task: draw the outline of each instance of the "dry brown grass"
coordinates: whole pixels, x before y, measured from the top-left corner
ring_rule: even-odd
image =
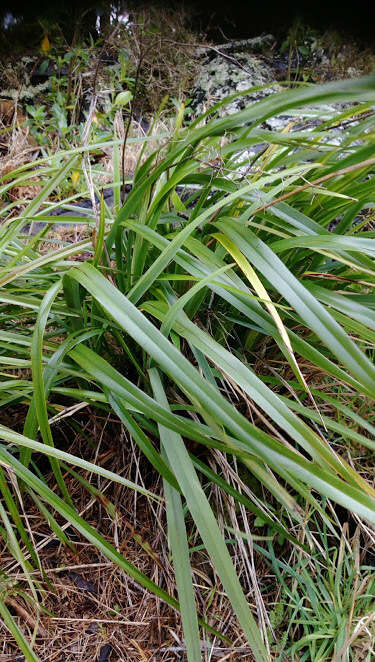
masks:
[[[158,108],[165,95],[181,100],[186,94],[193,80],[198,67],[197,46],[202,44],[202,37],[190,28],[191,16],[188,9],[181,6],[176,10],[163,5],[146,6],[130,11],[130,24],[119,33],[115,32],[108,38],[108,44],[116,53],[119,43],[119,34],[121,39],[121,45],[129,54],[130,69],[129,73],[134,76],[140,60],[141,64],[139,73],[140,87],[136,106],[140,109],[153,112]]]
[[[42,614],[34,649],[42,662],[83,662],[100,659],[100,653],[107,644],[111,647],[110,661],[151,662],[186,661],[186,656],[179,614],[136,584],[70,527],[64,528],[75,549],[64,548],[52,533],[31,499],[26,500],[25,509],[44,574],[33,572],[33,578],[40,583],[41,604],[53,614]],[[97,477],[91,477],[91,482],[105,497],[99,498],[89,494],[76,478],[66,473],[65,477],[75,508],[128,560],[164,589],[176,596],[174,575],[168,550],[164,507],[123,487]],[[162,490],[160,479],[139,453],[126,432],[118,422],[94,413],[87,406],[54,426],[61,448],[69,440],[70,451],[97,463],[143,485],[158,495]],[[252,657],[238,627],[229,602],[205,553],[197,550],[192,557],[193,574],[200,614],[234,642],[232,648],[217,639],[211,644],[202,639],[203,660],[251,661]],[[26,579],[18,565],[4,548],[2,552],[2,570],[8,575],[12,586],[7,597],[7,604],[20,628],[31,642],[36,619],[33,603],[23,599],[20,590],[28,591]],[[254,598],[254,585],[250,577],[252,564],[249,551],[237,551],[233,554],[239,575],[252,604]],[[0,624],[0,662],[14,662],[19,651],[11,635]],[[211,503],[220,512],[222,525],[229,512],[231,522],[236,516],[233,506],[215,490],[211,493]],[[200,539],[192,523],[187,521],[191,534],[190,546],[200,545]],[[89,442],[79,433],[74,432],[71,423],[73,419],[81,428]],[[220,463],[222,472],[226,472],[224,459],[211,457],[212,464]],[[108,508],[108,503],[115,504],[114,511]],[[54,480],[50,475],[50,487]]]
[[[1,151],[2,153],[0,165],[0,175],[3,176],[22,165],[29,163],[39,150],[35,145],[30,137],[28,129],[24,124],[17,122],[9,124],[4,122],[0,124],[4,130],[2,136]]]
[[[21,166],[28,163],[38,156],[39,149],[30,135],[29,130],[25,123],[26,118],[18,112],[17,105],[13,102],[0,102],[0,177],[4,176]],[[10,202],[17,203],[21,206],[26,202],[33,199],[40,190],[40,185],[30,180],[27,185],[15,185],[9,189],[7,194]]]
[[[331,30],[326,32],[318,39],[318,43],[324,50],[326,55],[321,62],[316,64],[316,74],[323,80],[329,80],[371,74],[375,69],[375,55],[373,50],[369,48],[364,48],[352,39],[346,38],[337,31]]]
[[[45,237],[45,240],[41,242],[38,249],[41,254],[45,254],[63,247],[70,243],[76,243],[85,239],[92,235],[92,228],[88,225],[82,223],[77,225],[69,224],[52,226]],[[77,256],[73,256],[75,260],[80,259],[85,259],[89,254],[82,253]],[[56,217],[56,222],[59,223],[59,217]]]

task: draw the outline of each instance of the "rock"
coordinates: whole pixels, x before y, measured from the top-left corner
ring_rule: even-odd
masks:
[[[70,571],[68,575],[70,579],[72,579],[76,586],[80,589],[84,591],[87,591],[95,595],[97,594],[97,589],[95,585],[91,582],[86,580],[83,576],[75,572],[71,571]]]
[[[234,51],[240,52],[244,51],[253,53],[262,51],[274,42],[274,36],[270,34],[242,40],[238,40],[215,46],[214,49],[223,53],[230,54]],[[196,50],[197,56],[209,55],[213,50],[212,46],[200,47]]]
[[[107,661],[112,650],[112,646],[109,644],[105,644],[100,650],[98,658],[98,662],[107,662]]]
[[[197,116],[213,105],[221,101],[228,96],[237,93],[241,93],[252,87],[267,87],[239,97],[219,111],[219,114],[231,114],[246,107],[249,102],[253,102],[281,89],[275,81],[272,68],[260,58],[236,48],[237,43],[231,43],[232,49],[223,50],[219,47],[204,51],[199,71],[192,94],[192,100],[190,106],[193,112],[193,116]]]
[[[273,41],[272,36],[252,40],[244,40],[219,46],[202,48],[198,51],[202,62],[191,95],[191,117],[195,118],[229,96],[239,94],[232,101],[215,111],[220,116],[236,113],[251,104],[283,89],[277,79],[285,78],[285,62],[288,62],[288,55],[277,51],[266,51]],[[338,112],[351,105],[338,103],[314,106],[306,106],[302,109],[289,110],[287,114],[270,117],[262,125],[263,129],[276,132],[282,131],[289,125],[288,131],[311,130],[332,117]],[[239,171],[248,172],[249,164],[268,145],[261,143],[241,151],[238,156]],[[333,144],[340,145],[344,134],[340,127],[330,132],[326,140]],[[320,62],[324,61],[325,54],[322,48],[317,54],[317,48],[314,52],[314,58],[318,57]],[[253,87],[257,89],[241,96],[241,93]],[[350,70],[351,77],[358,73],[353,66]]]
[[[265,97],[285,89],[278,81],[285,80],[287,72],[285,66],[289,56],[268,47],[275,41],[271,34],[257,38],[231,42],[227,44],[199,48],[197,52],[201,60],[199,71],[195,81],[195,85],[191,92],[191,116],[195,118],[229,96],[240,95],[232,101],[216,111],[221,116],[232,114]],[[296,128],[301,129],[301,118],[303,117],[303,128],[312,128],[331,116],[338,109],[347,107],[351,104],[333,104],[322,107],[305,107],[302,114],[298,111],[299,124]],[[293,111],[285,115],[271,118],[264,123],[263,127],[280,132],[293,118]],[[313,55],[300,57],[300,66],[304,62],[326,62],[324,49],[315,47]],[[350,77],[357,77],[361,72],[354,66],[345,69]],[[242,96],[239,96],[248,89],[262,87]]]
[[[361,73],[358,69],[358,68],[350,66],[350,67],[347,68],[347,76],[350,78],[356,78],[360,76],[361,74]]]

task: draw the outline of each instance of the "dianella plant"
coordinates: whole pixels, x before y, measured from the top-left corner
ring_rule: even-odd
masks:
[[[62,544],[70,544],[63,521],[143,587],[181,613],[188,662],[202,660],[202,637],[226,637],[198,608],[190,563],[189,527],[195,527],[256,661],[277,659],[278,638],[261,609],[262,600],[246,597],[229,550],[246,534],[238,529],[227,530],[208,496],[207,485],[213,485],[229,498],[249,525],[257,517],[273,536],[281,536],[305,559],[316,551],[316,537],[307,520],[310,512],[334,539],[345,511],[370,528],[375,522],[375,489],[351,460],[350,449],[360,446],[365,454],[375,448],[370,412],[375,394],[374,344],[375,340],[374,256],[375,78],[371,78],[286,90],[263,99],[234,114],[222,116],[227,100],[185,126],[181,107],[169,138],[160,135],[156,148],[146,135],[126,200],[122,199],[121,141],[112,139],[114,206],[101,201],[91,219],[92,230],[87,238],[46,250],[46,233],[57,218],[50,213],[56,205],[65,208],[64,222],[77,222],[71,199],[50,202],[50,196],[101,144],[91,143],[20,168],[2,177],[1,190],[4,202],[0,232],[1,374],[0,406],[3,412],[18,410],[17,424],[0,426],[0,537],[27,578],[25,589],[39,619],[41,587],[34,578],[34,570],[42,570],[21,505],[33,500]],[[99,474],[165,503],[169,542],[177,589],[175,597],[147,577],[77,512],[66,478],[69,466],[89,477]],[[50,418],[69,404],[88,402],[118,418],[162,482],[157,493],[64,450],[56,440]],[[218,452],[245,483],[262,486],[253,500],[210,466],[210,454]],[[1,616],[28,660],[37,660],[32,644],[18,628],[7,603],[5,575],[0,601]],[[6,196],[12,185],[25,186],[37,176],[40,192],[19,211]],[[266,120],[284,115],[290,119],[280,131],[267,128]],[[347,646],[347,660],[351,659],[349,634],[325,659]],[[92,169],[91,192],[100,190]]]

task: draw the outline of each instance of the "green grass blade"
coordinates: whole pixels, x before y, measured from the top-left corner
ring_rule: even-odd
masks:
[[[332,471],[322,470],[293,451],[277,442],[248,422],[217,390],[213,385],[204,380],[189,362],[120,292],[90,265],[85,264],[78,269],[72,269],[70,273],[74,277],[93,294],[103,307],[149,354],[175,382],[179,383],[185,392],[194,398],[194,402],[204,403],[204,408],[211,417],[227,427],[233,436],[235,445],[237,439],[251,452],[277,470],[281,466],[334,500],[348,506],[371,521],[375,521],[375,498],[335,477]],[[111,388],[115,390],[120,377],[116,377],[116,371],[112,371]],[[82,356],[82,347],[79,351],[73,350],[72,356]],[[148,414],[154,418],[152,408]],[[372,488],[368,486],[367,491],[372,494]]]
[[[6,627],[10,631],[23,654],[28,662],[40,662],[39,658],[36,655],[32,649],[29,645],[24,635],[18,627],[11,615],[4,601],[0,597],[0,615]]]
[[[53,302],[61,287],[61,282],[57,281],[47,292],[41,304],[34,329],[31,353],[34,393],[35,410],[39,425],[41,435],[44,443],[49,446],[54,446],[51,430],[49,425],[42,363],[42,353],[44,332],[46,327],[48,318]],[[58,485],[65,499],[71,504],[71,498],[63,478],[58,460],[52,456],[50,462]]]
[[[113,409],[130,433],[134,440],[153,466],[166,481],[178,491],[179,491],[179,487],[174,475],[167,463],[163,459],[155,449],[151,442],[123,404],[120,399],[114,395],[110,394],[108,396],[108,401],[111,405]]]
[[[176,579],[186,648],[188,662],[200,662],[202,658],[197,614],[196,609],[188,545],[181,496],[168,481],[163,480],[166,503],[168,534],[172,556],[172,560]],[[163,440],[162,430],[160,436]]]
[[[69,464],[80,467],[85,470],[102,476],[114,482],[116,482],[151,498],[158,500],[159,498],[147,489],[140,486],[135,483],[124,478],[117,474],[97,465],[47,444],[44,444],[29,438],[0,424],[0,437],[9,443],[17,446],[29,448],[35,451],[46,455],[51,458],[55,459],[57,462],[61,460]]]
[[[324,307],[294,276],[285,266],[272,250],[262,242],[247,228],[227,219],[224,225],[220,222],[216,223],[218,228],[239,246],[241,246],[241,250],[262,275],[278,290],[299,314],[307,327],[313,329],[317,335],[332,352],[351,372],[356,379],[372,392],[375,398],[375,368],[365,355],[347,335]]]
[[[218,525],[196,475],[193,465],[180,435],[161,426],[160,431],[164,448],[170,464],[174,471],[191,513],[195,521],[200,534],[240,623],[252,649],[255,659],[262,662],[270,659],[261,637],[259,631],[245,598],[226,546],[219,529]],[[150,377],[155,397],[164,407],[168,407],[168,402],[158,372],[155,368],[150,371]]]

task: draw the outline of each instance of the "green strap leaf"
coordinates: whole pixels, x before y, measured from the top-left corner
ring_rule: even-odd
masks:
[[[170,464],[173,468],[180,486],[203,541],[224,587],[251,647],[256,661],[264,662],[270,659],[255,621],[250,611],[228,551],[214,515],[197,477],[196,473],[181,436],[163,426],[159,426],[160,433],[164,449]],[[164,407],[168,407],[168,402],[157,370],[154,368],[149,371],[152,387],[156,398]]]

